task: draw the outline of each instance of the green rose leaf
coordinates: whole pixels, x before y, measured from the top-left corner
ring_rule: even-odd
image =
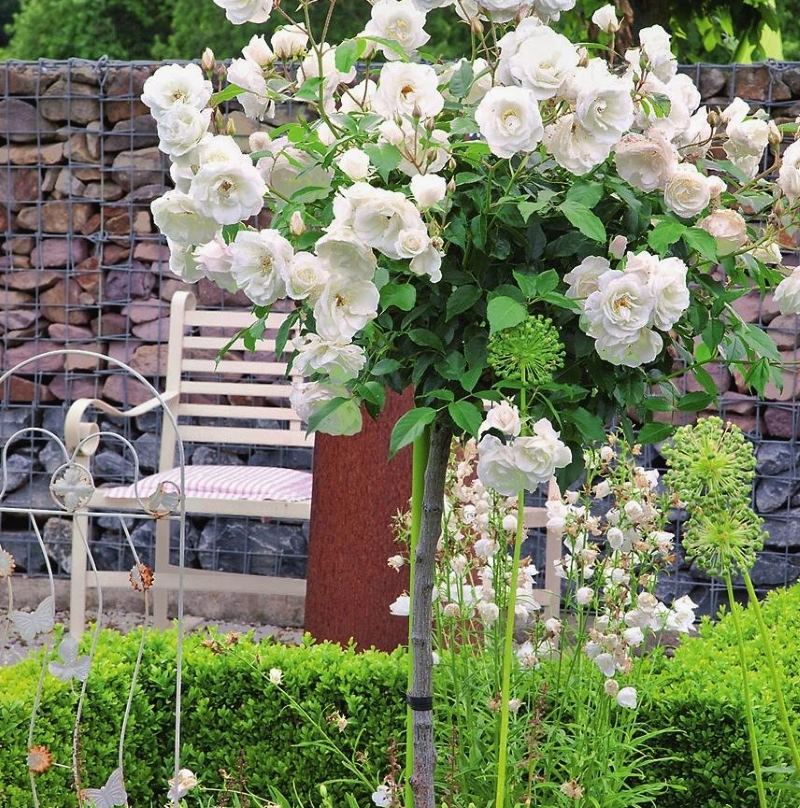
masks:
[[[607,239],[606,229],[602,221],[590,210],[584,205],[573,200],[567,199],[558,208],[571,224],[579,230],[586,237],[598,242],[605,242]]]
[[[384,182],[388,182],[388,174],[400,164],[402,156],[399,150],[394,146],[387,143],[382,144],[364,144],[363,149],[368,155],[371,162],[381,176]]]
[[[366,41],[362,39],[354,38],[344,41],[336,47],[335,54],[335,66],[337,71],[344,73],[348,73],[356,64],[361,55],[363,55],[367,45]]]
[[[680,240],[682,236],[686,233],[687,227],[677,219],[673,217],[667,217],[660,221],[648,235],[648,244],[660,255],[664,255],[670,246]]]
[[[446,308],[446,315],[445,320],[448,321],[459,314],[469,309],[479,300],[483,293],[479,287],[472,285],[465,285],[457,288],[453,291],[447,301]]]
[[[645,425],[640,431],[638,437],[638,441],[643,444],[649,444],[661,442],[667,438],[673,433],[674,429],[673,425],[662,423],[657,423],[653,422]]]
[[[474,75],[472,65],[469,60],[463,59],[451,78],[449,84],[449,89],[452,95],[456,98],[463,98],[468,94],[472,84]]]
[[[487,307],[487,315],[490,327],[490,333],[494,334],[498,332],[512,327],[522,322],[527,316],[527,309],[520,303],[512,298],[504,296],[499,296],[490,300]]]
[[[708,261],[717,261],[717,246],[716,241],[712,235],[702,228],[693,227],[687,229],[682,237],[689,248],[700,254],[701,257]]]
[[[463,400],[451,402],[448,406],[448,411],[453,421],[470,436],[477,436],[478,430],[483,420],[483,413],[481,409],[474,404]]]
[[[606,434],[605,428],[601,419],[582,407],[578,407],[567,416],[575,424],[583,439],[590,441],[597,441],[601,442],[605,440]]]
[[[390,439],[390,457],[395,455],[402,448],[412,443],[423,434],[425,427],[432,423],[436,416],[436,410],[428,407],[417,407],[406,413],[398,419],[392,431]]]
[[[400,284],[388,283],[381,288],[380,293],[380,300],[383,310],[393,306],[403,311],[410,311],[414,306],[416,302],[416,291],[413,285],[408,283]]]

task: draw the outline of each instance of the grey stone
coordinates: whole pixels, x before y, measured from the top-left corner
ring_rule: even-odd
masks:
[[[115,183],[128,191],[142,186],[163,184],[166,170],[166,155],[162,154],[156,146],[142,149],[130,150],[120,152],[115,158],[112,165],[112,176]]]
[[[219,448],[208,445],[200,445],[191,455],[191,465],[220,465],[241,466],[245,465],[244,461],[232,450],[224,448]]]
[[[302,448],[289,448],[259,449],[253,453],[248,464],[254,466],[267,466],[301,470],[310,470],[312,463],[312,449]]]
[[[15,454],[7,457],[5,468],[5,491],[8,493],[15,491],[22,487],[29,480],[33,467],[33,462],[29,457],[19,454]]]
[[[39,104],[41,115],[48,120],[60,122],[67,121],[80,124],[87,124],[100,118],[101,114],[97,88],[90,84],[60,79],[46,90]]]
[[[800,487],[800,481],[785,475],[759,481],[756,490],[756,507],[759,513],[771,513],[781,508]]]
[[[202,568],[261,575],[278,575],[290,577],[302,577],[305,573],[307,549],[306,526],[275,523],[256,523],[245,520],[227,520],[223,522],[212,520],[203,528],[197,547],[197,557]]]
[[[49,557],[55,562],[62,572],[69,574],[72,569],[71,549],[72,545],[72,520],[55,517],[50,517],[45,523],[42,529],[42,537],[47,547]]]
[[[104,148],[106,152],[116,152],[158,145],[157,125],[155,119],[148,115],[141,115],[130,119],[119,121],[104,139]]]
[[[13,409],[5,409],[0,412],[0,442],[4,443],[8,441],[11,436],[19,430],[35,426],[37,424],[35,411],[31,409],[17,408]]]
[[[0,138],[4,138],[11,142],[33,142],[39,139],[50,140],[55,136],[55,127],[50,123],[42,118],[37,109],[31,104],[16,98],[7,98],[0,101]]]
[[[706,99],[714,96],[721,92],[725,86],[727,81],[727,73],[720,69],[715,67],[702,67],[700,71],[699,84],[699,88],[702,98]]]
[[[39,452],[38,457],[39,463],[50,476],[61,466],[64,465],[67,461],[61,448],[54,440],[49,440]]]
[[[14,507],[38,509],[54,509],[56,506],[50,494],[49,483],[50,475],[36,474],[28,485],[11,493],[3,499],[3,504]]]
[[[776,516],[765,518],[764,527],[768,534],[765,544],[769,547],[783,549],[790,549],[800,548],[800,508],[793,508]]]
[[[792,557],[787,557],[782,554],[777,554],[766,552],[760,555],[750,573],[754,585],[758,587],[763,586],[771,587],[792,584],[800,578],[800,559]]]
[[[781,474],[793,468],[800,460],[800,450],[788,443],[780,442],[765,442],[760,445],[757,451],[757,471],[759,475],[773,476]]]
[[[133,441],[139,461],[140,470],[145,473],[152,473],[158,468],[160,443],[154,434],[144,434]]]
[[[133,260],[130,265],[124,268],[109,271],[105,281],[103,293],[103,303],[127,303],[134,298],[148,298],[155,284],[156,279],[146,266]]]
[[[782,81],[789,87],[794,98],[800,97],[800,67],[794,66],[786,69],[781,76]]]
[[[92,468],[94,476],[99,479],[108,479],[126,481],[133,481],[134,471],[134,465],[132,460],[112,451],[101,451],[95,456]]]
[[[4,530],[2,534],[2,547],[14,557],[17,573],[38,574],[46,572],[46,566],[40,549],[32,532],[19,532]]]

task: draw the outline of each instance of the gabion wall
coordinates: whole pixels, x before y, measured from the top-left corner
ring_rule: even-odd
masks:
[[[156,63],[70,62],[7,63],[0,65],[0,325],[3,368],[46,350],[67,346],[106,352],[127,362],[158,385],[164,373],[169,299],[183,284],[168,273],[168,250],[152,223],[148,204],[169,185],[167,162],[158,150],[155,126],[139,99],[144,80],[158,67]],[[758,445],[759,479],[754,492],[756,506],[765,518],[771,539],[753,574],[760,589],[789,584],[800,578],[800,459],[796,365],[800,344],[797,318],[781,316],[769,300],[762,307],[754,294],[735,303],[745,320],[762,324],[776,340],[787,363],[784,391],[771,390],[762,402],[743,392],[742,380],[721,366],[712,370],[722,395],[722,413],[746,430]],[[5,385],[0,420],[1,441],[23,426],[41,425],[60,432],[66,402],[82,396],[102,397],[122,405],[134,405],[148,396],[134,380],[82,358],[50,359]],[[191,565],[257,573],[304,574],[307,534],[297,526],[257,522],[193,519],[189,532]],[[788,63],[750,66],[691,66],[683,69],[694,78],[708,106],[725,106],[736,94],[780,119],[793,121],[800,113],[800,66]],[[48,503],[47,481],[56,461],[53,447],[30,438],[11,454],[12,503]],[[311,467],[307,450],[266,454],[249,448],[189,448],[190,463],[280,463],[299,468]],[[706,612],[717,609],[719,589],[679,557],[675,570],[661,585],[665,597],[689,593]],[[156,468],[159,420],[151,415],[113,426],[135,442],[147,474]],[[41,562],[24,523],[5,517],[0,538],[31,573],[41,572]],[[124,568],[131,563],[117,533],[101,521],[96,547],[103,566]],[[96,476],[100,482],[123,481],[132,471],[130,461],[108,448],[95,459]],[[69,571],[67,524],[54,518],[44,525],[45,535],[61,573]],[[246,307],[247,301],[202,281],[194,288],[202,307]],[[135,537],[146,556],[152,545],[152,536],[143,525]],[[233,110],[238,133],[248,135],[247,121]],[[788,263],[797,263],[796,242],[786,244]],[[649,461],[661,464],[655,452]]]

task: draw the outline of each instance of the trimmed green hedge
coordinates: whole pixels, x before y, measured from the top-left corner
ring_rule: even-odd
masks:
[[[300,796],[316,795],[317,784],[344,776],[341,761],[319,743],[319,732],[301,719],[265,677],[273,666],[284,670],[284,688],[318,721],[338,709],[350,722],[344,733],[332,731],[338,746],[351,756],[357,751],[367,753],[367,769],[385,770],[390,742],[404,727],[405,662],[401,653],[358,652],[327,644],[288,647],[271,643],[255,644],[243,637],[232,651],[216,654],[195,635],[187,638],[184,673],[183,763],[194,770],[206,786],[220,787],[222,769],[232,774],[242,773],[247,787],[255,794],[267,795],[270,785],[289,795],[295,786]],[[126,778],[131,804],[141,808],[161,808],[166,798],[166,782],[172,771],[175,633],[150,633],[128,732]],[[106,777],[116,766],[117,740],[139,637],[104,630],[89,685],[81,741],[82,755],[93,780]],[[4,808],[31,808],[25,759],[28,721],[38,674],[38,657],[0,671],[0,805]],[[34,743],[49,746],[57,763],[70,764],[71,732],[76,697],[71,687],[48,676]],[[75,808],[69,769],[54,767],[37,779],[41,804],[50,808]],[[366,805],[370,796],[350,787],[330,785],[331,795],[352,791]]]
[[[290,795],[295,787],[301,797],[314,796],[318,784],[346,776],[341,761],[319,742],[318,734],[265,679],[271,667],[283,669],[285,688],[318,721],[337,709],[351,721],[344,733],[330,732],[348,756],[364,751],[376,782],[387,765],[387,751],[394,739],[402,755],[404,724],[405,657],[402,651],[357,653],[328,643],[290,647],[241,639],[233,650],[215,654],[197,635],[187,638],[184,698],[184,763],[196,771],[206,786],[219,787],[220,771],[241,772],[251,792],[267,796],[270,786]],[[647,771],[677,788],[660,798],[657,808],[753,808],[755,802],[733,625],[728,615],[715,624],[704,623],[699,637],[685,641],[672,659],[658,659],[641,692],[641,718],[647,729],[661,731],[654,754],[668,759]],[[126,766],[131,802],[139,808],[161,807],[172,764],[175,633],[150,633],[144,663],[135,697],[128,736]],[[139,637],[104,630],[90,683],[82,741],[83,757],[93,775],[106,776],[116,765],[116,742]],[[0,805],[4,808],[31,808],[25,763],[27,723],[38,673],[37,659],[0,670]],[[763,605],[784,670],[788,702],[800,724],[800,587],[772,593]],[[787,763],[753,615],[746,611],[742,617],[752,672],[758,726],[765,766]],[[58,763],[70,763],[70,729],[76,697],[71,688],[47,676],[41,718],[34,741],[50,747]],[[55,767],[38,779],[42,805],[75,808],[67,769]],[[352,787],[331,785],[331,794],[340,797]],[[354,790],[360,804],[369,805],[369,794]],[[653,659],[642,662],[650,672]]]
[[[683,791],[674,790],[659,800],[659,808],[740,808],[753,808],[757,803],[748,744],[738,656],[733,622],[729,613],[716,623],[704,622],[697,637],[684,641],[671,660],[665,660],[647,687],[641,716],[650,729],[665,729],[656,752],[676,759],[658,765],[657,774]],[[772,592],[764,602],[763,611],[774,638],[774,649],[784,672],[784,691],[796,728],[800,731],[800,586]],[[754,614],[748,609],[741,615],[751,673],[756,719],[763,765],[767,767],[786,765],[789,761],[775,707]],[[793,805],[800,801],[785,794],[781,805]],[[767,785],[774,775],[765,774]]]

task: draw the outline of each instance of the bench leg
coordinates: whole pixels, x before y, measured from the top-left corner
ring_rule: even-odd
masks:
[[[171,523],[168,519],[156,520],[155,541],[155,577],[153,591],[153,617],[154,625],[158,628],[168,628],[168,608],[169,590],[165,587],[159,585],[158,570],[166,570],[169,564],[170,532]]]
[[[70,588],[70,610],[69,627],[71,636],[77,640],[81,637],[85,629],[86,602],[87,554],[84,538],[88,543],[89,535],[89,519],[87,515],[75,514],[72,519],[72,542]]]

